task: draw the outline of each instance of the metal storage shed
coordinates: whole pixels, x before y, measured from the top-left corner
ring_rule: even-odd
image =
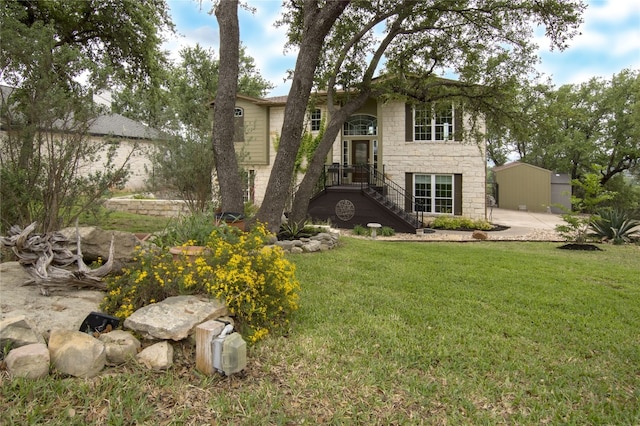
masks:
[[[534,212],[542,212],[563,213],[562,209],[557,206],[560,205],[568,209],[571,205],[571,185],[569,175],[555,172],[525,163],[513,162],[494,168],[494,173],[496,185],[496,195],[498,207],[513,210],[524,210]]]

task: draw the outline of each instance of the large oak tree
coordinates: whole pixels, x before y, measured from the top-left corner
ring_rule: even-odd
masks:
[[[285,112],[278,152],[274,163],[264,201],[257,215],[258,220],[268,223],[270,230],[278,229],[288,193],[302,134],[311,89],[326,90],[329,109],[329,119],[326,130],[296,194],[291,220],[303,221],[313,188],[322,172],[325,159],[345,120],[363,104],[369,96],[397,96],[417,102],[444,99],[464,99],[466,111],[470,113],[499,114],[502,96],[532,69],[536,61],[533,39],[537,27],[543,28],[553,48],[563,48],[577,30],[584,6],[580,1],[545,0],[541,1],[519,0],[506,2],[498,0],[368,1],[337,1],[293,0],[289,2],[281,24],[288,25],[289,43],[299,49]],[[435,75],[446,72],[456,74],[458,81],[433,79]],[[340,109],[334,107],[338,89],[350,95],[340,99]],[[374,80],[375,73],[382,65],[387,78]]]

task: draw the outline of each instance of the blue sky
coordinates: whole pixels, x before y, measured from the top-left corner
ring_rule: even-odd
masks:
[[[555,85],[582,83],[595,76],[610,79],[612,75],[626,68],[640,69],[640,0],[587,0],[588,5],[580,31],[580,35],[571,40],[568,48],[563,51],[549,51],[549,41],[539,34],[537,40],[541,62],[536,68],[550,78]],[[289,83],[285,81],[288,69],[294,69],[296,56],[294,51],[284,53],[285,39],[285,29],[273,27],[281,12],[281,0],[246,0],[247,4],[254,9],[254,13],[244,10],[240,10],[240,38],[248,53],[254,60],[262,76],[275,86],[268,96],[279,96],[288,94]],[[217,23],[214,15],[209,13],[211,6],[211,0],[168,0],[172,17],[179,35],[168,40],[165,46],[177,59],[177,51],[183,46],[193,46],[197,43],[204,47],[212,48],[217,55],[219,41]]]

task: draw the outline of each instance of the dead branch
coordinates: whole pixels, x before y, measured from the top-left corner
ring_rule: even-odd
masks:
[[[23,229],[16,225],[12,226],[7,237],[0,237],[0,243],[14,252],[22,265],[32,278],[22,285],[38,285],[42,294],[48,295],[51,290],[59,290],[71,288],[90,288],[103,290],[107,287],[102,278],[112,271],[114,261],[114,235],[111,239],[108,261],[97,269],[90,269],[82,260],[81,239],[77,223],[76,222],[77,254],[73,254],[68,248],[69,240],[58,232],[43,234],[34,234],[37,225],[36,221]],[[74,262],[78,265],[76,271],[69,268]]]

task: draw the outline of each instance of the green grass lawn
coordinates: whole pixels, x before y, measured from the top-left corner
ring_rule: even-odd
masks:
[[[302,287],[300,306],[288,336],[270,338],[249,349],[249,366],[244,373],[228,378],[202,376],[193,370],[193,348],[177,344],[176,366],[168,372],[149,372],[133,364],[107,370],[102,377],[87,380],[52,377],[40,381],[9,380],[3,372],[0,384],[0,424],[48,423],[53,424],[283,424],[591,424],[640,425],[640,246],[604,246],[603,252],[577,252],[557,249],[558,243],[494,242],[454,243],[391,242],[344,238],[340,249],[321,253],[292,255]]]

